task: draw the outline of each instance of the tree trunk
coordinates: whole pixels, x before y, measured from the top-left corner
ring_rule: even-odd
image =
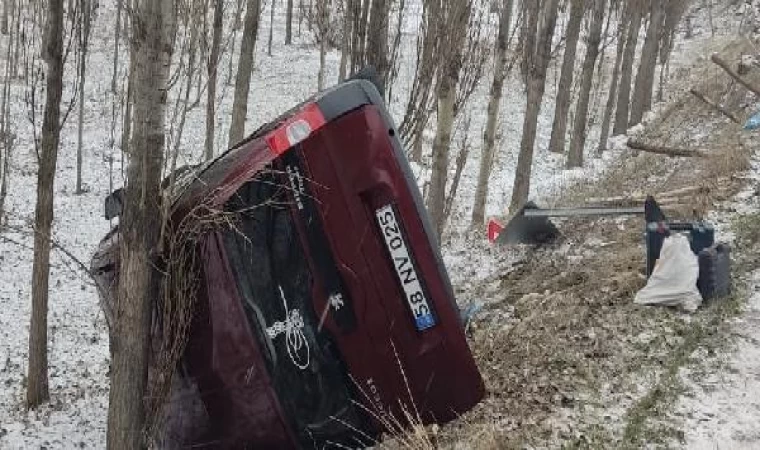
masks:
[[[469,20],[471,4],[466,0],[453,0],[444,7],[444,17],[438,28],[438,36],[446,50],[441,53],[442,60],[442,69],[439,75],[437,99],[438,103],[437,116],[437,127],[433,145],[432,162],[432,168],[427,208],[440,243],[445,221],[445,210],[446,188],[448,178],[449,158],[452,132],[455,116],[456,91],[462,65],[464,46],[467,36],[467,27]]]
[[[121,27],[122,5],[122,0],[117,0],[116,3],[117,8],[116,11],[116,16],[114,38],[114,47],[113,70],[113,74],[111,84],[111,92],[115,95],[117,91],[118,66],[119,58],[120,35]]]
[[[527,109],[524,117],[523,132],[510,205],[510,211],[514,211],[527,201],[530,190],[530,181],[538,118],[545,89],[546,74],[550,57],[552,40],[557,19],[559,0],[546,0],[544,4],[543,21],[537,33],[530,33],[525,37],[530,39],[530,34],[537,35],[534,47],[526,46],[525,51],[532,51],[528,58]],[[532,12],[536,13],[540,5],[535,5]]]
[[[583,157],[586,139],[586,130],[591,90],[593,85],[594,70],[599,53],[605,12],[606,0],[594,0],[592,22],[586,47],[586,53],[584,59],[579,98],[576,109],[571,141],[567,162],[567,168],[579,167],[583,166]]]
[[[151,306],[157,294],[158,276],[154,261],[161,223],[160,186],[165,135],[164,121],[169,70],[172,50],[168,31],[175,14],[172,3],[159,0],[142,0],[138,4],[133,21],[133,51],[136,55],[134,105],[134,140],[125,187],[125,204],[120,226],[121,233],[119,298],[114,311],[114,328],[112,336],[112,357],[107,439],[108,450],[139,449],[145,446],[143,439],[145,410],[144,399],[146,386],[150,329]]]
[[[352,66],[354,72],[360,69],[365,65],[366,59],[366,55],[365,51],[366,47],[366,37],[368,24],[370,0],[357,0],[357,4],[360,5],[361,11],[356,27],[356,38],[352,61]]]
[[[550,151],[556,153],[564,153],[567,128],[567,121],[570,105],[570,100],[573,82],[575,67],[577,46],[579,38],[585,10],[585,0],[572,0],[570,16],[566,32],[566,42],[556,102],[554,119],[549,146]]]
[[[272,56],[273,31],[274,27],[275,11],[275,6],[276,0],[271,0],[270,11],[270,21],[267,52],[270,57]]]
[[[644,113],[651,109],[656,66],[658,57],[662,19],[662,6],[660,1],[656,0],[652,0],[650,10],[650,20],[642,51],[639,67],[636,78],[632,102],[629,124],[631,126],[641,123]]]
[[[367,37],[366,58],[367,65],[372,66],[376,69],[381,81],[385,84],[389,70],[388,39],[389,16],[390,0],[372,0],[368,33]]]
[[[213,30],[211,51],[207,66],[208,80],[206,112],[206,132],[204,145],[206,161],[212,160],[214,153],[215,119],[216,97],[216,93],[218,72],[217,68],[220,60],[220,51],[221,39],[223,31],[223,0],[214,0]]]
[[[617,105],[614,130],[613,131],[615,135],[625,134],[628,128],[629,122],[630,97],[632,73],[639,32],[642,20],[641,6],[641,2],[633,0],[628,11],[631,16],[631,21],[629,25],[622,62],[617,101]]]
[[[259,10],[260,4],[259,0],[248,0],[244,22],[244,27],[240,51],[240,56],[237,71],[233,103],[232,118],[229,134],[228,147],[232,147],[244,138],[251,74],[252,74],[254,51],[258,32],[259,20]]]
[[[603,115],[601,127],[599,144],[597,150],[597,154],[601,155],[606,150],[611,124],[612,116],[616,103],[618,83],[625,45],[625,37],[627,33],[627,29],[625,24],[627,21],[623,20],[623,24],[618,31],[615,62],[612,75],[610,85],[607,101]]]
[[[62,94],[64,65],[63,58],[63,23],[64,9],[63,0],[49,0],[47,7],[46,27],[45,34],[47,38],[42,49],[43,57],[47,64],[46,85],[46,101],[42,127],[41,144],[37,181],[37,195],[35,215],[34,256],[32,278],[32,307],[29,344],[29,357],[27,395],[27,408],[34,408],[49,399],[47,344],[47,327],[51,234],[53,215],[54,182],[60,134],[60,106]]]
[[[485,222],[485,213],[489,181],[491,173],[495,151],[495,137],[504,81],[507,67],[507,44],[512,18],[513,0],[505,0],[500,11],[499,26],[497,37],[494,67],[494,73],[490,90],[486,127],[483,137],[483,149],[481,155],[480,166],[471,221],[473,227],[482,226]]]
[[[84,115],[84,106],[87,56],[89,40],[91,17],[91,9],[89,0],[81,0],[81,6],[83,15],[80,21],[80,48],[79,85],[79,96],[77,134],[77,150],[76,173],[76,185],[75,194],[83,194],[82,170],[83,158],[83,137]]]
[[[439,64],[437,43],[438,39],[438,24],[440,12],[440,4],[436,1],[425,0],[424,4],[423,21],[421,36],[421,44],[418,44],[416,71],[405,114],[399,129],[405,143],[412,146],[411,159],[416,162],[422,162],[422,149],[423,133],[429,118],[431,95]]]
[[[286,9],[286,28],[285,45],[292,45],[292,32],[293,12],[294,4],[293,0],[287,0]]]
[[[3,35],[7,35],[9,30],[9,14],[10,4],[12,0],[4,0],[3,4],[3,8],[2,19],[0,23],[0,31]]]
[[[346,0],[344,10],[341,50],[341,56],[339,68],[339,82],[343,82],[346,78],[348,62],[351,50],[351,35],[352,19],[351,12],[353,9],[354,0]]]

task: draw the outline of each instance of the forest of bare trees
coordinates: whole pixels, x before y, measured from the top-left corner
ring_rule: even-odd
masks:
[[[474,197],[465,199],[471,227],[481,233],[491,204],[503,204],[492,196],[494,167],[505,153],[518,155],[506,213],[518,209],[530,198],[532,169],[537,151],[566,156],[562,165],[573,169],[606,150],[610,132],[621,135],[644,119],[662,93],[675,34],[691,4],[689,0],[403,0],[117,0],[106,15],[104,0],[45,1],[4,0],[1,27],[5,45],[1,50],[5,75],[0,101],[0,221],[2,227],[6,194],[14,189],[10,163],[18,147],[10,115],[11,85],[23,85],[22,105],[33,128],[37,175],[27,393],[27,407],[35,408],[48,400],[48,299],[55,179],[62,130],[67,120],[78,120],[76,185],[70,188],[79,196],[87,191],[87,164],[89,156],[82,130],[93,73],[107,70],[112,108],[110,146],[122,157],[110,159],[112,179],[120,169],[124,177],[125,207],[122,222],[120,298],[112,326],[108,449],[131,449],[143,446],[151,293],[156,285],[155,251],[167,210],[159,196],[161,180],[184,158],[186,117],[196,109],[203,117],[202,142],[192,142],[206,162],[243,139],[257,124],[251,120],[250,99],[262,94],[253,77],[263,56],[256,48],[266,45],[268,54],[278,51],[277,38],[288,48],[306,44],[319,52],[319,68],[312,74],[314,89],[324,89],[369,65],[377,70],[399,125],[398,131],[414,166],[423,168],[425,201],[439,238],[444,240],[465,165],[475,165]],[[503,112],[519,106],[505,102],[505,92],[520,92],[523,111],[520,139],[502,140]],[[95,67],[91,61],[97,21],[108,21],[113,60]],[[547,148],[538,148],[539,118],[547,107],[553,119]],[[284,36],[271,31],[283,16]],[[598,141],[589,139],[591,126],[600,129]],[[335,54],[337,77],[328,69]],[[472,120],[478,107],[486,114]],[[550,91],[554,101],[545,102]]]

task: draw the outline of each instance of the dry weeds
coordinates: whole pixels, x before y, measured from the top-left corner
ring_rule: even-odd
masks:
[[[692,363],[692,354],[700,347],[714,348],[725,340],[721,331],[726,318],[737,313],[741,296],[708,305],[692,317],[670,309],[634,306],[633,294],[645,284],[644,223],[642,217],[592,220],[564,220],[560,225],[563,236],[557,243],[533,250],[527,259],[501,276],[501,299],[489,305],[472,327],[471,345],[487,384],[488,396],[478,407],[442,431],[439,442],[445,448],[501,448],[546,447],[585,448],[638,447],[646,442],[663,442],[678,437],[678,429],[659,419],[680,392],[674,376],[681,366]],[[758,146],[743,136],[740,128],[685,94],[671,108],[667,108],[645,128],[641,136],[664,145],[679,143],[711,150],[711,158],[671,158],[643,153],[623,159],[595,184],[579,184],[558,198],[542,201],[548,205],[584,205],[587,198],[645,192],[651,194],[696,185],[706,186],[706,191],[685,201],[681,207],[665,212],[675,219],[700,217],[734,195],[744,181],[735,175],[748,168],[749,156]],[[720,92],[723,103],[744,118],[741,90],[719,73],[702,92]],[[741,42],[728,48],[727,55],[739,52],[748,44]]]

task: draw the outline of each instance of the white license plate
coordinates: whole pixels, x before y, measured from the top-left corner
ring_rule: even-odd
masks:
[[[389,250],[398,279],[404,292],[418,330],[424,330],[433,327],[436,323],[423,289],[408,249],[407,243],[401,231],[394,209],[390,204],[379,209],[375,212],[386,246]]]

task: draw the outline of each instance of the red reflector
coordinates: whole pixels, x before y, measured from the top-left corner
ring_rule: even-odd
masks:
[[[487,228],[488,240],[492,243],[494,243],[503,229],[503,225],[493,219],[488,222],[488,230]]]
[[[266,141],[270,149],[275,156],[279,156],[290,148],[302,142],[326,123],[324,116],[315,103],[310,103],[306,105],[297,113],[267,135]]]

